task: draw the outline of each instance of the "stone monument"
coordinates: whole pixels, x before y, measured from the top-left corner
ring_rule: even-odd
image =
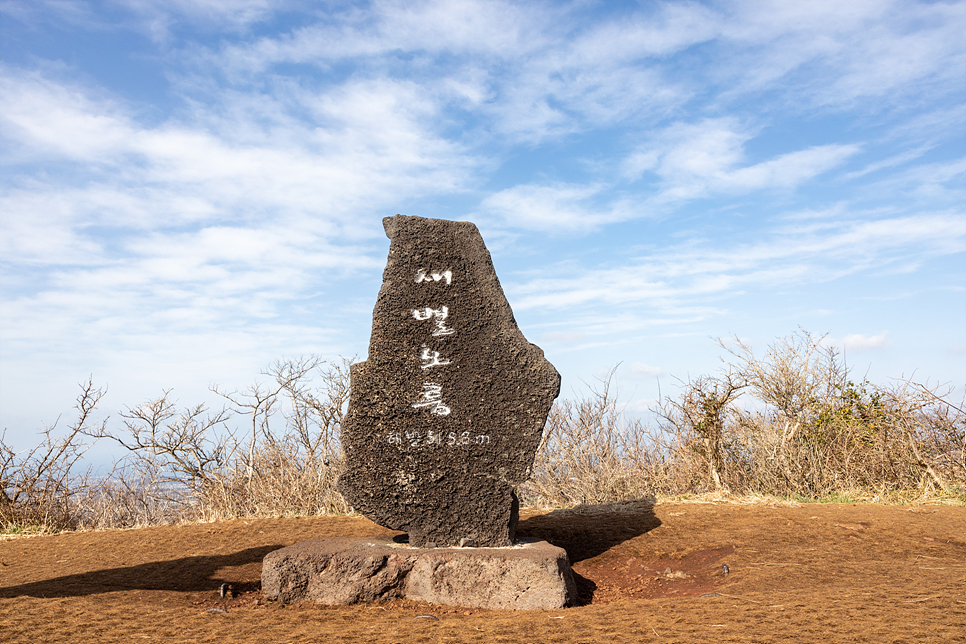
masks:
[[[367,361],[352,366],[350,403],[342,431],[346,468],[339,480],[339,491],[354,508],[380,525],[408,533],[408,546],[384,540],[313,540],[269,554],[263,566],[263,594],[290,602],[310,599],[329,604],[404,596],[438,603],[495,608],[554,608],[573,601],[575,593],[566,552],[545,542],[513,544],[519,506],[513,489],[528,479],[547,415],[559,391],[560,377],[538,347],[527,342],[518,328],[480,234],[472,223],[396,215],[382,220],[391,245],[376,306]]]
[[[528,479],[548,412],[559,391],[560,377],[538,347],[527,342],[517,326],[479,232],[473,223],[399,216],[383,220],[392,245],[375,309],[368,360],[352,366],[350,403],[341,437],[348,467],[339,480],[339,491],[356,510],[383,526],[406,531],[412,546],[509,546],[513,541],[517,509],[513,489]]]

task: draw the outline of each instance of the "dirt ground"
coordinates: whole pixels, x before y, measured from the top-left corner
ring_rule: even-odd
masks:
[[[269,551],[313,537],[393,534],[364,519],[351,517],[265,519],[0,540],[0,642],[218,642],[222,643],[407,642],[609,643],[628,642],[966,642],[966,507],[809,504],[793,507],[760,505],[634,502],[525,516],[519,534],[545,538],[567,550],[577,576],[581,606],[555,611],[490,611],[436,606],[408,601],[346,607],[284,606],[263,601],[259,588],[261,560]],[[219,587],[229,582],[237,595],[220,598]]]

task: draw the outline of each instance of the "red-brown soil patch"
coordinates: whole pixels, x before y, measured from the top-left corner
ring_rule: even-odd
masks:
[[[672,503],[629,503],[527,516],[520,524],[520,534],[542,537],[567,549],[578,577],[582,606],[543,612],[469,610],[404,601],[346,607],[282,606],[262,600],[259,589],[261,558],[271,550],[313,537],[391,534],[365,519],[352,517],[267,519],[19,538],[0,542],[0,642],[272,642],[371,642],[375,644],[422,642],[801,642],[966,642],[966,508],[945,506],[813,505],[790,507]],[[221,599],[219,587],[230,583],[236,595]]]

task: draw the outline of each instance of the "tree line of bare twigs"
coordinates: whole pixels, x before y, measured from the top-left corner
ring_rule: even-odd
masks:
[[[776,341],[760,357],[738,339],[718,342],[727,353],[722,373],[682,383],[678,396],[659,400],[651,423],[625,413],[613,388],[613,371],[582,399],[558,401],[551,410],[530,480],[518,490],[523,505],[550,507],[603,503],[649,496],[722,492],[737,495],[770,495],[808,500],[859,498],[898,501],[937,499],[966,503],[966,410],[949,398],[949,391],[904,380],[886,387],[854,379],[837,351],[806,331]],[[311,357],[276,362],[264,372],[270,382],[239,391],[212,388],[226,403],[217,411],[200,405],[179,409],[167,390],[158,398],[121,412],[120,427],[90,421],[104,392],[89,381],[81,385],[75,422],[63,431],[46,428],[35,448],[17,453],[0,437],[0,532],[122,527],[239,517],[343,513],[351,511],[334,486],[344,462],[338,437],[349,394],[349,360],[332,363]],[[127,454],[106,477],[79,470],[84,452],[97,440],[115,441]]]

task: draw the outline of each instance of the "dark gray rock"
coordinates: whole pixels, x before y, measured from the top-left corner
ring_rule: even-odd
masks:
[[[320,538],[307,541],[269,553],[263,561],[262,592],[266,599],[289,603],[312,601],[329,605],[338,605],[404,598],[445,605],[493,609],[555,609],[574,604],[576,589],[566,552],[543,541],[532,541],[509,548],[444,548],[422,549],[396,544],[389,537],[357,538]]]
[[[560,377],[538,347],[527,342],[517,326],[479,232],[473,223],[400,216],[383,219],[391,245],[382,285],[373,314],[373,327],[367,361],[352,366],[350,403],[341,434],[347,466],[339,481],[340,492],[356,510],[385,527],[407,531],[412,546],[508,546],[514,538],[518,504],[512,490],[530,476],[533,460],[552,401],[559,393]]]

